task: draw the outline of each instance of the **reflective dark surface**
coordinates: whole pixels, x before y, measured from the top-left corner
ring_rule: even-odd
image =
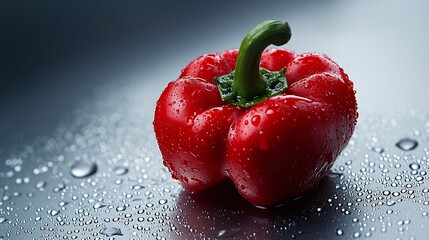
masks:
[[[214,239],[426,239],[429,213],[428,157],[429,126],[427,68],[429,35],[427,10],[428,4],[423,1],[408,3],[401,1],[360,1],[355,3],[339,1],[289,3],[285,0],[266,3],[256,1],[238,2],[217,1],[211,3],[177,2],[78,2],[70,3],[54,1],[36,2],[2,1],[0,5],[0,94],[0,239]],[[188,194],[172,179],[164,167],[154,137],[151,123],[156,99],[168,82],[175,79],[188,62],[202,54],[238,47],[242,37],[254,25],[265,19],[281,19],[289,21],[294,35],[287,47],[297,52],[316,51],[326,53],[344,68],[356,85],[360,114],[359,122],[355,134],[327,177],[308,195],[273,209],[260,209],[245,203],[229,183],[199,194]]]

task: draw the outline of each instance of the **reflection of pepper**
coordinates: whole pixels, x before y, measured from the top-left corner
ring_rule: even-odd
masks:
[[[162,93],[157,103],[154,122],[155,133],[164,161],[174,177],[179,180],[184,188],[192,192],[203,190],[227,178],[232,180],[240,194],[252,204],[264,206],[274,205],[291,198],[298,196],[316,185],[329,170],[351,136],[355,126],[358,114],[353,84],[341,68],[324,54],[310,53],[296,55],[292,52],[280,49],[263,50],[270,44],[283,45],[291,38],[289,24],[276,21],[265,21],[250,31],[241,44],[240,51],[231,50],[216,54],[205,54],[192,62],[183,70],[179,79],[170,83]]]

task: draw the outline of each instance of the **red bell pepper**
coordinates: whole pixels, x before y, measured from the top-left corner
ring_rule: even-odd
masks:
[[[292,37],[288,23],[276,21],[265,21],[254,28],[246,35],[239,49],[204,55],[191,62],[182,72],[178,79],[168,84],[157,102],[153,125],[165,166],[187,191],[195,192],[205,189],[227,179],[231,179],[240,194],[252,204],[262,206],[271,206],[299,196],[315,186],[330,170],[335,160],[346,145],[354,130],[358,115],[357,106],[353,84],[343,70],[333,61],[325,55],[316,53],[295,54],[291,51],[280,49],[263,50],[271,44],[279,46],[286,43]]]

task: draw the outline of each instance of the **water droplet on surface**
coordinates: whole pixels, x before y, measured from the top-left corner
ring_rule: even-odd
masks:
[[[372,150],[375,152],[380,154],[384,152],[385,150],[383,148],[379,147],[372,147]]]
[[[4,217],[0,217],[0,224],[1,224],[7,221],[8,220]]]
[[[61,212],[58,210],[55,209],[51,210],[49,214],[52,216],[55,216],[59,214]]]
[[[95,209],[99,209],[107,206],[106,205],[106,204],[99,202],[98,202],[94,204],[93,208]]]
[[[116,209],[116,211],[119,211],[117,212],[121,211],[125,211],[126,210],[126,206],[118,206]]]
[[[409,165],[410,169],[415,170],[419,170],[420,169],[420,165],[417,163],[412,163]]]
[[[124,175],[128,172],[128,168],[127,168],[123,166],[118,166],[119,167],[115,167],[113,170],[114,173],[119,176],[120,175]]]
[[[241,228],[232,228],[230,229],[224,229],[219,231],[216,237],[217,238],[219,239],[232,237],[233,236],[240,232],[241,230]]]
[[[415,140],[407,138],[403,138],[405,139],[401,139],[398,143],[397,141],[396,146],[400,149],[404,151],[410,151],[414,149],[418,146],[418,142]]]
[[[145,188],[144,186],[140,185],[134,185],[132,188],[132,189],[137,190],[139,190]]]
[[[340,228],[339,227],[336,231],[336,234],[339,236],[343,235],[343,230]]]
[[[36,184],[36,188],[41,189],[45,187],[46,186],[46,182],[45,181],[41,181]]]
[[[120,229],[116,227],[106,227],[102,229],[101,229],[99,233],[103,235],[108,237],[113,236],[121,236],[123,235]]]
[[[65,189],[66,187],[66,185],[62,183],[59,183],[58,185],[53,188],[53,192],[57,193]]]
[[[85,178],[90,176],[97,172],[97,165],[95,162],[79,161],[80,162],[76,162],[71,168],[70,172],[73,177],[80,178]]]

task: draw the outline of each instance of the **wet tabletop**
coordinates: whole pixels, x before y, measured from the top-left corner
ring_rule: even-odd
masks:
[[[125,2],[120,4],[109,1],[97,4],[47,2],[22,4],[13,1],[0,3],[1,28],[6,34],[1,38],[0,157],[0,239],[427,239],[429,223],[429,102],[427,74],[429,30],[426,26],[429,20],[426,10],[429,6],[423,1],[367,1],[351,2],[337,1],[290,3],[286,1],[233,3],[222,1],[214,3],[168,2],[169,8],[160,3]],[[174,80],[188,62],[202,54],[238,47],[244,34],[254,25],[265,19],[278,19],[290,21],[293,37],[286,47],[299,52],[316,51],[326,53],[343,67],[355,84],[360,114],[356,130],[347,147],[338,158],[332,170],[315,189],[304,196],[274,208],[263,209],[250,205],[240,197],[229,182],[198,194],[191,194],[183,190],[163,165],[153,132],[152,122],[155,103],[160,93],[169,81]]]

